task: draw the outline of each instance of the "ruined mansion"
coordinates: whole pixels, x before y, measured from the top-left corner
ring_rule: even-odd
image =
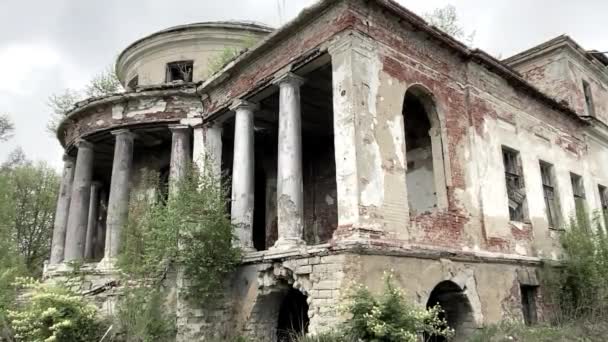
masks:
[[[558,37],[501,61],[482,51],[469,48],[391,0],[321,0],[278,30],[250,22],[205,22],[169,28],[133,42],[117,57],[116,72],[126,92],[82,101],[73,108],[58,128],[58,137],[66,153],[49,263],[45,269],[46,279],[61,278],[69,261],[86,261],[83,291],[95,295],[103,310],[112,310],[116,258],[127,214],[131,189],[146,170],[157,172],[171,184],[180,178],[189,162],[232,176],[230,215],[236,229],[235,242],[245,251],[241,266],[228,285],[222,303],[213,307],[194,307],[175,300],[179,342],[201,340],[205,336],[245,335],[261,341],[277,341],[277,332],[292,325],[314,334],[331,328],[344,317],[337,305],[345,288],[357,282],[379,291],[384,271],[391,270],[412,301],[424,305],[441,304],[459,342],[480,326],[510,317],[531,324],[545,318],[538,269],[544,259],[560,259],[559,236],[570,216],[582,209],[589,215],[608,206],[608,58],[599,52],[586,50],[566,35]],[[224,66],[212,67],[212,61],[227,48],[244,51]]]

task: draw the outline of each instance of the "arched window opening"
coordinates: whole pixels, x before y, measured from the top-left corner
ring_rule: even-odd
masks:
[[[277,342],[287,342],[296,341],[298,337],[308,332],[308,328],[309,322],[307,297],[299,291],[292,288],[290,288],[283,300],[279,313],[277,328]]]
[[[431,293],[426,306],[429,308],[439,304],[444,311],[442,315],[445,319],[449,327],[455,330],[454,338],[450,341],[458,342],[466,340],[474,330],[475,326],[471,305],[464,291],[457,285],[450,281],[443,281],[436,286]],[[425,341],[434,342],[441,342],[448,341],[442,336],[425,336]]]
[[[403,110],[405,133],[407,171],[406,176],[406,182],[409,208],[411,216],[430,211],[438,206],[437,179],[437,172],[441,172],[443,161],[441,150],[441,136],[434,102],[429,94],[423,90],[413,86],[405,94]]]

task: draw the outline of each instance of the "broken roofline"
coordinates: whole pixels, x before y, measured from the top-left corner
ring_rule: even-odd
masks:
[[[436,27],[429,24],[419,16],[392,0],[366,0],[366,2],[378,5],[404,20],[421,31],[440,41],[459,54],[468,59],[478,63],[502,77],[514,87],[523,89],[550,107],[560,111],[581,124],[588,125],[588,121],[581,119],[577,112],[569,106],[559,102],[543,92],[524,79],[506,64],[479,49],[470,49],[464,44]],[[322,0],[304,9],[298,16],[275,31],[217,72],[212,75],[197,88],[198,94],[204,94],[231,77],[231,72],[238,70],[265,53],[268,48],[281,41],[329,8],[343,2],[362,1],[360,0]],[[360,33],[366,35],[365,31]]]

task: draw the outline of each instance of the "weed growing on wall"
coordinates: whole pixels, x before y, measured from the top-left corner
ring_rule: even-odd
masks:
[[[402,289],[395,285],[392,273],[386,273],[384,277],[384,290],[379,294],[374,294],[361,284],[350,289],[344,300],[342,311],[350,317],[333,331],[310,336],[294,336],[293,340],[300,342],[346,342],[365,341],[388,342],[420,342],[423,335],[450,338],[454,335],[454,331],[447,326],[446,320],[442,317],[443,311],[439,305],[428,309],[418,305],[410,303]]]
[[[200,302],[212,299],[220,293],[225,276],[234,270],[240,260],[240,250],[232,245],[234,230],[226,211],[227,196],[221,180],[214,176],[209,172],[201,172],[191,168],[166,199],[159,190],[158,177],[146,175],[134,194],[131,206],[129,223],[125,231],[125,238],[118,265],[128,274],[139,279],[164,279],[166,275],[174,266],[179,267],[187,281],[186,295]]]
[[[608,237],[604,222],[602,213],[598,212],[593,215],[593,220],[589,220],[585,213],[576,215],[562,234],[561,241],[564,253],[564,258],[559,267],[551,267],[546,269],[544,273],[545,300],[552,308],[552,315],[551,319],[558,323],[581,319],[592,320],[608,320]]]

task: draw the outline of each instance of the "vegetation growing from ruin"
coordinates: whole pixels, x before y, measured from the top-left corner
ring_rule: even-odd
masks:
[[[459,20],[456,9],[453,5],[449,4],[442,8],[436,8],[431,12],[423,14],[423,17],[429,24],[434,26],[451,36],[464,42],[468,45],[472,45],[475,35],[475,31],[466,33]]]
[[[590,221],[586,212],[578,212],[562,233],[561,240],[564,256],[560,263],[548,262],[541,275],[545,322],[535,326],[526,326],[519,322],[507,322],[487,327],[471,339],[471,341],[505,341],[509,340],[524,341],[605,341],[605,337],[608,333],[608,235],[605,226],[605,213],[595,213]]]
[[[160,183],[158,175],[150,173],[144,175],[132,193],[128,223],[124,231],[123,246],[119,256],[118,265],[125,274],[126,293],[120,303],[116,318],[120,341],[163,341],[175,333],[175,318],[166,308],[164,286],[168,278],[180,273],[185,280],[180,295],[206,306],[219,296],[226,276],[235,269],[240,260],[240,250],[232,245],[233,228],[226,211],[227,197],[223,182],[209,173],[191,169],[168,195],[162,189],[167,186]]]
[[[403,290],[395,285],[392,273],[386,273],[384,277],[384,290],[379,294],[374,294],[367,288],[361,285],[353,286],[348,292],[344,299],[342,310],[351,317],[331,332],[310,336],[301,336],[297,338],[298,342],[323,342],[327,341],[344,342],[366,341],[387,342],[419,342],[422,335],[449,338],[453,337],[454,331],[447,326],[447,322],[442,317],[443,311],[439,305],[428,309],[412,303],[407,299]]]
[[[235,59],[254,45],[258,41],[252,37],[251,37],[243,42],[243,48],[225,47],[222,51],[211,58],[208,63],[208,71],[209,77],[219,71],[230,62]]]
[[[176,332],[175,320],[174,316],[170,311],[165,309],[163,302],[166,294],[160,287],[148,287],[135,284],[127,284],[123,290],[122,297],[118,304],[114,320],[116,324],[112,327],[114,332],[111,341],[144,342],[170,341],[173,340]]]
[[[8,310],[8,319],[13,333],[12,340],[19,342],[42,342],[65,341],[81,342],[98,341],[104,330],[103,320],[98,317],[96,307],[86,302],[78,295],[64,288],[40,283],[31,279],[24,279],[19,283],[27,292],[26,298],[18,308],[13,310]]]
[[[176,185],[166,200],[160,191],[154,191],[159,183],[157,176],[146,176],[132,197],[129,220],[118,265],[127,273],[138,279],[164,279],[168,272],[178,267],[188,281],[186,294],[200,302],[212,299],[217,296],[225,276],[234,270],[240,259],[240,250],[232,245],[234,229],[226,212],[227,198],[224,183],[208,172],[200,172],[192,167]]]

